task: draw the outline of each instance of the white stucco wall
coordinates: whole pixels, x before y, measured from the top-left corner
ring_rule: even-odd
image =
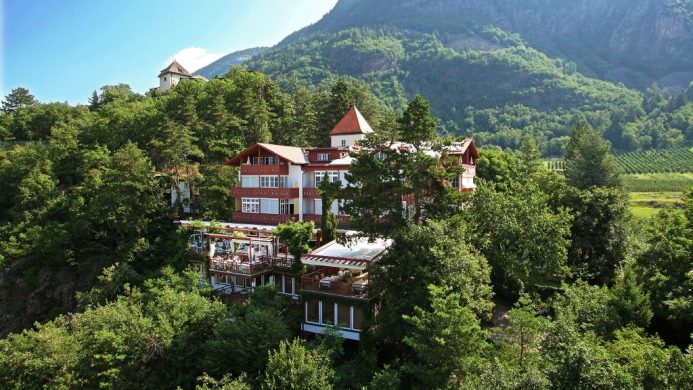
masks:
[[[331,147],[342,147],[341,141],[344,140],[346,141],[345,146],[348,147],[354,145],[356,141],[365,139],[365,134],[348,134],[346,135],[338,135],[330,136],[331,140]]]

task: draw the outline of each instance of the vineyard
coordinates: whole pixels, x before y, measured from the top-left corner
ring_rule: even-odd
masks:
[[[614,155],[615,162],[622,168],[624,173],[629,174],[660,173],[664,174],[669,173],[686,173],[693,172],[693,148],[688,148],[682,147],[668,149],[641,151],[618,154]],[[544,162],[549,169],[561,171],[565,169],[565,161],[560,159],[549,159]]]
[[[693,173],[669,173],[665,174],[630,174],[622,175],[621,179],[624,186],[629,192],[680,192],[690,187],[693,187]]]
[[[693,172],[693,151],[688,148],[673,148],[671,149],[653,150],[633,152],[614,155],[616,161],[623,169],[626,174],[652,173],[678,173]]]

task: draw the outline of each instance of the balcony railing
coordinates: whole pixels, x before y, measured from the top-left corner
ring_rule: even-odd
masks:
[[[476,176],[476,167],[475,165],[463,164],[464,172],[461,174],[465,177],[471,177]]]
[[[312,221],[317,224],[320,224],[322,219],[322,215],[318,214],[304,214],[303,216],[303,220],[306,221]],[[339,226],[344,227],[348,226],[350,217],[348,216],[342,215],[338,215],[337,218],[337,222]]]
[[[254,213],[232,212],[232,218],[233,222],[238,222],[260,224],[264,224],[275,225],[281,223],[285,223],[289,220],[293,218],[297,219],[296,215],[290,214],[272,214]]]
[[[259,274],[272,269],[273,259],[268,256],[263,256],[250,261],[247,255],[230,255],[226,256],[216,256],[210,260],[210,271],[219,271],[244,275],[252,275]]]
[[[289,170],[288,165],[284,164],[278,164],[268,165],[260,164],[256,165],[246,164],[242,164],[240,167],[241,175],[288,175]]]
[[[294,261],[293,257],[283,256],[278,256],[273,259],[273,264],[275,269],[279,269],[290,270],[293,268]]]
[[[241,197],[264,198],[274,198],[287,199],[298,198],[298,188],[269,188],[263,187],[259,188],[253,187],[231,187],[231,196],[236,198]]]
[[[303,192],[304,199],[305,198],[320,198],[320,192],[318,188],[314,188],[304,187]]]
[[[348,271],[340,274],[337,268],[324,267],[301,277],[301,288],[305,291],[356,298],[365,299],[369,299],[368,288],[368,272],[357,276],[351,276]]]

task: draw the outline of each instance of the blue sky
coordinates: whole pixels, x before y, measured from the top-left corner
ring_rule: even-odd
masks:
[[[158,85],[157,73],[174,57],[190,70],[230,52],[252,47],[273,45],[292,32],[317,21],[334,6],[336,0],[220,0],[177,1],[173,0],[2,0],[2,53],[0,94],[4,97],[11,89],[20,86],[27,87],[41,102],[66,101],[73,104],[86,102],[92,91],[108,84],[127,83],[136,91],[143,92]]]

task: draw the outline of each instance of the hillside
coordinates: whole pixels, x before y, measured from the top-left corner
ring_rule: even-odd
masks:
[[[195,75],[200,75],[210,79],[216,76],[222,75],[232,66],[239,65],[255,56],[261,54],[269,48],[263,47],[252,48],[238,51],[228,54],[216,61],[194,72]]]
[[[689,0],[582,0],[557,2],[552,0],[522,0],[509,2],[504,0],[381,0],[376,2],[363,0],[342,0],[319,22],[287,37],[279,46],[287,45],[318,32],[333,32],[354,27],[393,27],[407,31],[444,34],[452,47],[474,49],[493,43],[478,35],[487,26],[497,27],[509,33],[517,33],[529,45],[552,57],[560,57],[575,62],[583,74],[623,83],[630,87],[644,88],[657,81],[661,86],[686,87],[693,75],[693,3]]]
[[[516,149],[524,135],[533,135],[544,155],[562,155],[569,135],[576,122],[587,121],[608,139],[616,150],[625,151],[682,146],[693,142],[691,88],[685,91],[693,77],[693,39],[691,1],[621,1],[589,0],[554,3],[547,0],[499,1],[392,1],[341,0],[322,20],[289,36],[276,46],[246,61],[244,65],[268,74],[286,88],[297,80],[314,86],[339,77],[353,77],[366,83],[373,93],[395,110],[401,110],[408,99],[419,93],[429,99],[435,115],[441,119],[440,129],[454,134],[475,134],[480,144]],[[654,81],[670,87],[668,91],[649,87]]]

